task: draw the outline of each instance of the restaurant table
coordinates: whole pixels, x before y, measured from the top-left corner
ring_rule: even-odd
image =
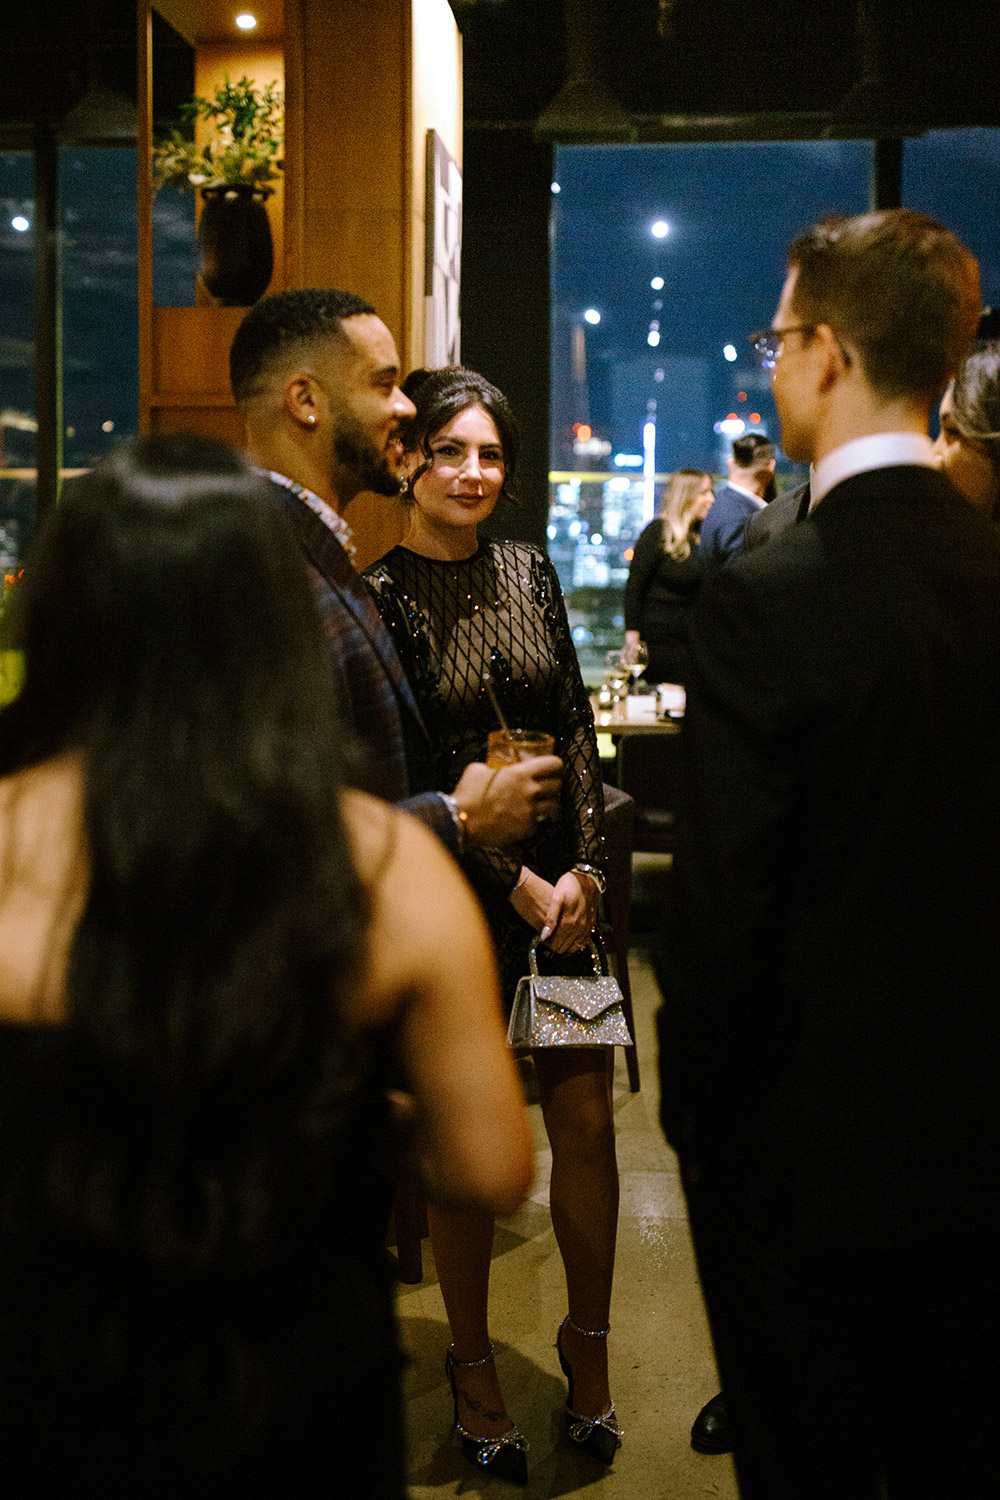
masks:
[[[592,694],[591,699],[598,734],[610,734],[616,741],[619,737],[646,734],[679,734],[682,717],[657,717],[655,710],[655,698],[651,695],[636,695],[623,700],[612,709],[603,708],[598,705],[597,694]]]

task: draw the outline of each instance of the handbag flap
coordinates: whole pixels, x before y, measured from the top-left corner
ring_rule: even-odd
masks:
[[[548,1004],[558,1006],[587,1021],[593,1021],[610,1008],[621,1005],[623,996],[615,978],[606,976],[602,977],[534,976],[530,981],[532,993],[536,1000],[543,1000]]]

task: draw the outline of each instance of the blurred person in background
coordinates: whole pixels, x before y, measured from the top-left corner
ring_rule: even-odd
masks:
[[[934,448],[939,465],[951,481],[968,500],[996,521],[1000,520],[1000,342],[991,342],[968,357],[945,392],[939,409],[940,432]]]
[[[625,658],[644,640],[650,656],[643,679],[651,683],[666,682],[682,684],[687,681],[689,613],[704,580],[706,568],[700,543],[702,523],[715,502],[710,474],[693,468],[681,468],[670,478],[659,513],[643,530],[636,542],[625,590]]]

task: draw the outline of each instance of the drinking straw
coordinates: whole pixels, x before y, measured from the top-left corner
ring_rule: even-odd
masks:
[[[488,672],[483,675],[483,684],[496,716],[503,731],[509,733],[509,726],[506,720],[492,684],[491,676]]]

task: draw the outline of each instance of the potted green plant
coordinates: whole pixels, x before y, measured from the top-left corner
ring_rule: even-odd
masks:
[[[154,145],[153,157],[153,192],[170,183],[183,191],[200,190],[204,202],[199,223],[200,279],[217,305],[247,306],[256,301],[268,287],[273,269],[273,246],[265,202],[282,168],[283,130],[283,100],[273,83],[257,89],[246,76],[232,84],[227,76],[211,98],[193,97],[180,111],[188,121],[205,120],[212,123],[216,134],[205,146],[175,130]]]

